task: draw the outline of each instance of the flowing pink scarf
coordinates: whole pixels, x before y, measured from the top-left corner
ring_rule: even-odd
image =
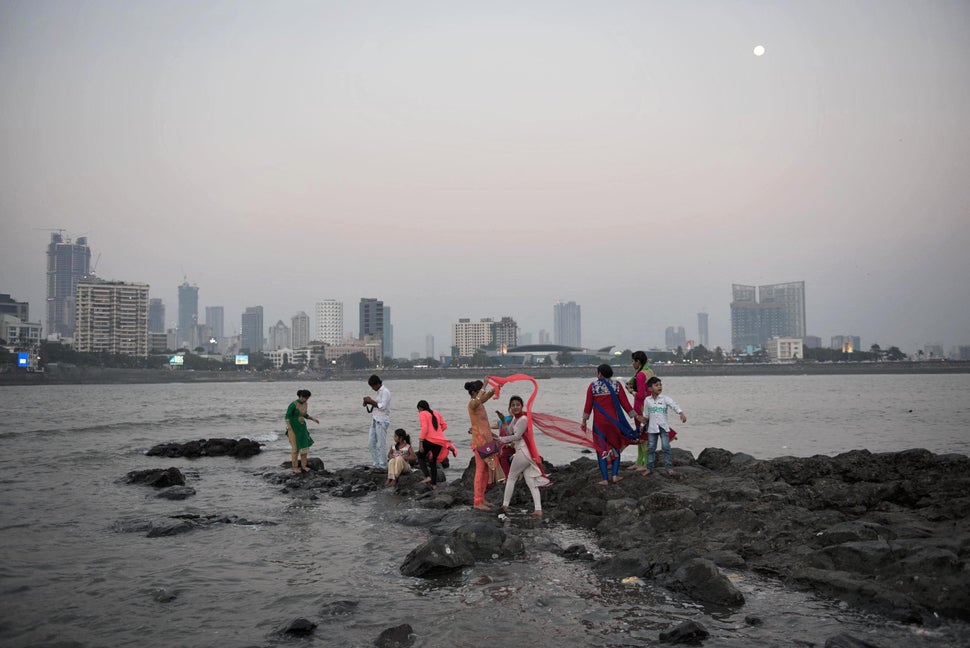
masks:
[[[590,437],[582,442],[570,440],[570,435],[559,436],[549,433],[546,428],[547,424],[551,428],[558,428],[560,424],[556,421],[562,421],[575,427],[579,434],[579,438],[585,438],[577,423],[558,417],[533,412],[532,407],[538,392],[538,388],[535,378],[525,374],[516,374],[506,377],[488,376],[488,386],[494,390],[494,399],[499,399],[501,388],[506,384],[519,381],[527,381],[532,383],[533,391],[526,405],[527,429],[523,437],[526,446],[543,476],[547,476],[542,464],[534,439],[533,426],[538,427],[543,432],[555,438],[569,442],[592,447],[592,438]]]

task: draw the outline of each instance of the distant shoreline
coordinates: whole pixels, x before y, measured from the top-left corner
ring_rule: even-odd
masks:
[[[199,371],[161,369],[121,369],[94,367],[60,367],[42,373],[10,372],[0,374],[0,386],[80,384],[142,384],[240,382],[271,382],[362,381],[375,372],[386,380],[405,379],[443,379],[466,380],[480,378],[486,375],[510,375],[514,373],[528,373],[538,379],[556,378],[595,377],[595,368],[591,366],[508,368],[487,368],[469,367],[438,369],[397,369],[329,370],[302,374],[277,372]],[[970,362],[950,361],[924,361],[920,362],[758,364],[682,365],[651,365],[658,375],[666,377],[707,376],[713,377],[791,375],[936,374],[970,373]],[[616,374],[625,375],[621,367]]]

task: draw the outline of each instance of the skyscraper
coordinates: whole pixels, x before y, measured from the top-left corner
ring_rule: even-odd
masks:
[[[698,344],[704,346],[705,348],[709,348],[709,315],[705,312],[701,312],[697,314],[698,324]]]
[[[165,307],[161,298],[150,298],[148,308],[148,331],[151,333],[165,333]]]
[[[224,320],[224,306],[209,306],[205,308],[205,315],[206,319],[205,323],[209,330],[210,335],[220,341],[225,337]]]
[[[680,347],[682,351],[686,348],[686,339],[687,341],[685,328],[682,326],[676,328],[671,326],[666,328],[665,333],[665,348],[669,351],[673,351]]]
[[[393,326],[391,320],[391,308],[388,306],[383,306],[383,324],[382,347],[382,352],[384,356],[393,358]]]
[[[191,285],[185,280],[178,288],[178,320],[176,344],[180,348],[196,348],[200,343],[196,336],[198,321],[198,287]]]
[[[566,303],[560,302],[554,303],[554,343],[559,345],[581,348],[581,306],[571,301]]]
[[[281,319],[276,324],[269,328],[267,339],[268,350],[272,351],[287,348],[291,348],[291,333],[290,329]]]
[[[427,333],[425,340],[426,349],[425,350],[425,358],[435,358],[435,339],[433,335]]]
[[[359,306],[359,339],[364,340],[366,336],[371,336],[379,339],[383,339],[384,326],[384,309],[383,302],[375,298],[361,298]]]
[[[74,332],[76,323],[75,310],[75,302],[76,286],[79,279],[90,274],[90,260],[91,252],[86,237],[79,237],[72,243],[70,239],[65,240],[59,231],[51,234],[51,239],[47,251],[47,333],[71,338]]]
[[[263,306],[254,306],[252,307],[247,307],[241,318],[241,333],[240,348],[246,350],[250,353],[258,353],[263,351]]]
[[[304,311],[300,311],[291,318],[291,343],[293,349],[302,349],[308,347],[310,340],[310,320],[308,315]]]
[[[332,345],[338,345],[342,343],[344,331],[343,303],[330,299],[316,303],[316,329],[315,340]]]
[[[74,337],[74,348],[80,352],[105,352],[147,357],[148,349],[148,285],[115,281],[106,281],[91,276],[79,280],[76,287],[76,325]]]
[[[492,339],[498,351],[506,350],[518,346],[518,326],[515,320],[509,316],[505,316],[499,321],[492,323]]]
[[[766,285],[758,287],[736,284],[732,285],[731,322],[733,350],[743,351],[748,347],[763,347],[765,342],[773,337],[805,338],[806,332],[805,293],[804,281],[781,284]]]

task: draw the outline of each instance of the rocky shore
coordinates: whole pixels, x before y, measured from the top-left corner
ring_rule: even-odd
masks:
[[[407,556],[399,568],[406,575],[432,579],[483,560],[514,560],[530,551],[552,551],[568,560],[585,561],[606,580],[649,581],[711,610],[744,611],[745,598],[728,576],[752,572],[906,624],[931,626],[945,620],[970,621],[970,458],[962,455],[939,455],[920,449],[894,453],[849,452],[837,456],[787,457],[765,460],[710,447],[695,457],[687,451],[674,449],[675,476],[645,476],[623,469],[621,482],[599,487],[599,470],[593,458],[582,458],[562,467],[546,466],[553,483],[542,490],[544,519],[538,520],[522,515],[502,516],[470,509],[474,465],[451,466],[447,472],[457,477],[431,488],[416,471],[400,477],[394,491],[420,506],[403,509],[397,523],[430,529],[430,537]],[[287,466],[261,471],[262,478],[296,498],[360,497],[384,488],[385,475],[360,467],[328,471],[319,458],[310,459],[310,473],[294,475]],[[208,524],[237,522],[231,519],[187,520],[181,517],[168,521],[125,520],[123,530],[165,535],[187,532]],[[546,525],[568,525],[593,531],[599,547],[556,546],[536,531]],[[172,468],[128,475],[127,482],[153,485],[177,499],[190,495]],[[695,624],[670,629],[666,641],[701,641],[707,630]],[[520,484],[511,503],[514,510],[532,509],[527,489]],[[852,637],[833,637],[825,646],[870,646]],[[489,489],[488,502],[500,504],[501,488]]]
[[[755,571],[906,623],[931,624],[938,618],[970,619],[970,459],[962,455],[937,455],[925,450],[875,454],[858,450],[832,457],[757,459],[744,454],[709,447],[696,458],[688,451],[674,450],[676,476],[644,476],[623,470],[624,480],[604,487],[596,485],[599,471],[593,459],[582,458],[566,466],[547,467],[554,483],[543,490],[544,521],[521,518],[502,521],[494,514],[470,510],[473,470],[470,464],[459,479],[430,488],[414,473],[402,476],[396,488],[400,495],[415,497],[427,510],[422,515],[408,514],[401,523],[427,525],[435,530],[433,537],[404,561],[401,572],[430,577],[492,556],[513,557],[523,550],[520,531],[544,524],[568,524],[592,530],[609,556],[592,565],[604,578],[646,578],[708,606],[743,607],[744,599],[723,571]],[[357,469],[329,472],[319,469],[305,476],[275,472],[264,476],[298,497],[359,496],[382,487],[384,476]],[[531,507],[527,489],[517,487],[513,507]],[[584,547],[563,547],[561,553],[581,559],[592,556]],[[502,494],[493,487],[487,497],[494,504]]]

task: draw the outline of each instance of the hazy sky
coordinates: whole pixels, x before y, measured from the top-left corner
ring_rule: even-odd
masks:
[[[46,227],[87,236],[103,278],[149,283],[174,324],[182,276],[199,286],[200,306],[225,305],[227,333],[237,329],[245,306],[263,305],[267,327],[329,297],[345,302],[345,328],[356,331],[359,297],[378,297],[392,308],[396,356],[424,350],[425,334],[435,334],[438,354],[447,352],[453,320],[512,315],[524,332],[552,331],[553,302],[574,300],[581,305],[584,346],[662,347],[665,327],[681,325],[696,339],[696,312],[710,313],[711,344],[730,348],[730,285],[806,281],[808,333],[823,338],[846,333],[912,353],[925,343],[970,344],[970,4],[961,0],[746,2],[476,1],[300,2],[0,1],[0,291],[30,302],[32,321],[44,321]]]

